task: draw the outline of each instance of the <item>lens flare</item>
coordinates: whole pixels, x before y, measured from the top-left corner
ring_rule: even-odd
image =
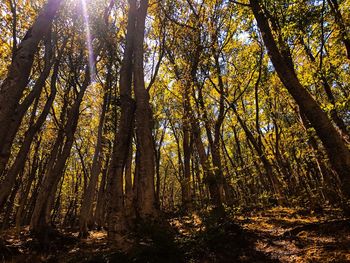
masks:
[[[93,49],[92,44],[92,38],[90,30],[90,21],[86,3],[86,0],[81,0],[82,9],[85,27],[86,35],[86,40],[88,51],[88,59],[91,82],[95,82],[96,78],[95,63],[95,58]]]

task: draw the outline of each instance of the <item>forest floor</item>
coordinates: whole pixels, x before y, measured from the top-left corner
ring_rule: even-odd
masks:
[[[18,236],[13,229],[3,233],[0,243],[0,262],[60,262],[68,263],[83,262],[95,263],[112,262],[120,263],[137,262],[162,262],[166,263],[177,262],[196,262],[200,263],[221,262],[344,262],[350,262],[350,219],[344,218],[339,211],[334,210],[324,211],[323,215],[310,214],[304,211],[286,208],[275,208],[247,213],[235,213],[219,223],[214,222],[212,218],[204,214],[193,214],[189,216],[173,216],[168,219],[167,227],[161,227],[143,226],[139,236],[135,236],[136,245],[126,254],[111,250],[106,239],[106,233],[102,231],[92,231],[88,239],[78,239],[78,233],[62,232],[53,236],[50,242],[43,245],[30,235],[28,229],[24,228]]]

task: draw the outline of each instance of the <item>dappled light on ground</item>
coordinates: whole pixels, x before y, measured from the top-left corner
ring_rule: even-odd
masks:
[[[350,262],[350,220],[342,218],[336,210],[330,211],[325,211],[325,215],[320,216],[315,214],[309,215],[303,215],[303,211],[283,208],[278,208],[260,212],[255,215],[250,217],[240,216],[237,217],[241,224],[251,235],[251,239],[255,244],[256,249],[282,262]]]
[[[139,240],[135,235],[136,244],[125,254],[112,249],[107,240],[107,231],[90,231],[88,237],[84,239],[78,239],[78,232],[58,232],[50,237],[50,242],[44,245],[30,235],[28,228],[24,228],[18,233],[13,229],[6,231],[3,236],[1,251],[4,262],[127,262],[196,262],[200,263],[219,262],[308,262],[350,262],[350,220],[337,215],[337,211],[323,215],[308,214],[304,211],[284,208],[276,208],[267,210],[252,212],[248,215],[236,213],[216,222],[206,213],[199,214],[195,213],[186,216],[174,215],[169,218],[168,229],[149,226],[149,230],[141,231]]]

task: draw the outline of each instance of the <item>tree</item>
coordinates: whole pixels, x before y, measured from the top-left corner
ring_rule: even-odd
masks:
[[[309,93],[305,90],[299,81],[291,64],[287,62],[289,59],[283,56],[276,43],[273,36],[265,14],[259,2],[255,0],[250,1],[252,10],[257,21],[258,26],[261,32],[270,57],[275,69],[281,80],[299,106],[301,111],[305,114],[311,124],[315,129],[318,136],[323,143],[333,167],[341,179],[343,192],[348,198],[350,195],[349,191],[350,187],[350,177],[349,173],[350,169],[350,152],[342,138],[329,119]]]

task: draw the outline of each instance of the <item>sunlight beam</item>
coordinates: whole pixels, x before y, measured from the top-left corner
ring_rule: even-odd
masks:
[[[81,0],[83,16],[84,20],[86,35],[86,39],[88,51],[88,59],[91,82],[95,82],[96,78],[95,65],[95,60],[94,53],[92,45],[92,36],[91,38],[89,15],[87,9],[86,0]]]

